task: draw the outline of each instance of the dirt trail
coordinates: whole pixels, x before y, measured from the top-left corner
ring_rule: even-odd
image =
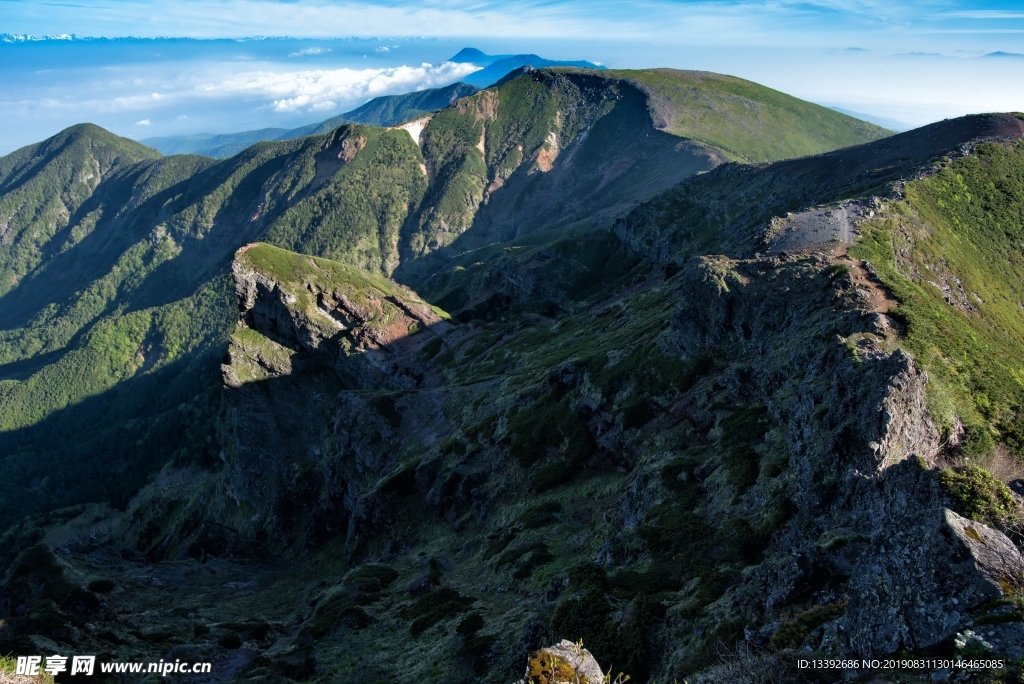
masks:
[[[833,250],[831,256],[834,263],[846,265],[850,270],[850,276],[855,287],[863,293],[872,311],[882,314],[886,314],[897,306],[898,302],[894,299],[889,291],[871,271],[868,262],[852,258],[848,253],[849,244],[842,244]]]
[[[769,229],[768,243],[770,252],[800,252],[817,251],[825,246],[832,262],[847,265],[854,286],[862,292],[872,311],[885,314],[898,305],[888,291],[871,271],[867,263],[849,256],[848,249],[860,237],[856,226],[859,222],[874,215],[871,201],[845,201],[831,205],[813,208],[774,219]]]

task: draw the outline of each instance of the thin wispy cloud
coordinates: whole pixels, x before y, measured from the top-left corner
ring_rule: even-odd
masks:
[[[5,30],[41,33],[75,32],[81,35],[227,37],[260,35],[334,38],[341,36],[465,37],[647,41],[725,46],[834,47],[849,36],[862,36],[879,48],[916,33],[971,30],[960,25],[965,19],[1017,23],[1024,15],[1018,8],[982,5],[976,0],[913,0],[895,3],[882,0],[638,0],[626,4],[617,0],[510,0],[501,3],[487,0],[347,0],[335,3],[328,0],[156,0],[91,0],[54,11],[33,3],[11,3],[5,11]],[[295,57],[319,54],[312,48],[289,55]]]
[[[355,106],[374,97],[418,90],[450,84],[479,69],[473,64],[445,62],[439,65],[402,66],[359,69],[350,68],[309,70],[245,71],[215,80],[199,76],[187,81],[177,80],[161,83],[161,92],[116,96],[109,99],[64,99],[48,98],[22,103],[22,107],[43,111],[77,111],[81,116],[93,113],[144,112],[184,102],[198,104],[204,101],[246,101],[252,109],[265,109],[285,113],[330,111],[340,106]],[[150,125],[150,119],[143,119],[134,125]],[[129,87],[132,83],[124,83],[121,87]]]
[[[313,47],[293,52],[288,55],[290,57],[298,57],[316,55],[321,55],[331,53],[333,49],[321,47]]]
[[[944,17],[966,19],[993,20],[1014,19],[1024,20],[1024,12],[1016,11],[990,10],[962,10],[958,11],[951,11],[940,13],[939,16]]]

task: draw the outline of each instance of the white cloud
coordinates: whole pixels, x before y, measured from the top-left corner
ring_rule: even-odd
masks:
[[[136,125],[146,126],[150,126],[152,122],[148,119],[144,119],[139,121],[138,122],[137,120]]]
[[[201,91],[210,96],[251,96],[268,98],[274,111],[282,112],[311,111],[326,111],[334,108],[340,103],[349,103],[383,95],[405,92],[449,84],[477,70],[475,65],[446,62],[438,66],[423,63],[420,67],[403,66],[379,69],[356,69],[312,70],[280,73],[268,72],[248,72],[239,74],[224,82],[202,86]]]
[[[379,53],[384,52],[388,52],[389,50],[390,49],[386,46],[382,46],[375,48],[375,51]]]
[[[310,55],[318,55],[330,53],[334,50],[329,48],[319,47],[312,47],[290,53],[288,57],[298,57]]]

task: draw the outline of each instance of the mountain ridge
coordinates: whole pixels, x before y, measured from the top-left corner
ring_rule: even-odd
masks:
[[[196,136],[176,136],[142,139],[141,143],[157,149],[164,154],[191,153],[220,158],[233,156],[256,142],[291,139],[313,134],[322,134],[348,123],[361,123],[385,127],[389,127],[445,107],[456,99],[475,92],[476,88],[460,82],[447,86],[397,95],[377,97],[355,109],[324,121],[291,129],[268,128],[250,132],[223,134],[203,134]]]
[[[556,66],[568,66],[590,68],[604,68],[589,62],[548,60],[535,55],[488,55],[474,48],[465,48],[447,61],[478,64],[483,67],[477,74],[469,76],[465,81],[442,87],[374,98],[355,109],[324,121],[291,129],[264,129],[249,132],[220,134],[204,134],[148,138],[140,141],[159,150],[164,154],[195,153],[221,158],[234,155],[249,145],[259,141],[287,139],[317,133],[324,133],[345,123],[361,123],[389,127],[446,107],[456,99],[471,94],[474,90],[489,87],[514,70],[528,65],[536,68]]]
[[[727,681],[734,664],[795,679],[795,657],[811,648],[835,658],[934,653],[979,620],[997,652],[1015,658],[1015,622],[996,619],[1010,595],[998,578],[1024,571],[1018,537],[1024,506],[978,464],[1007,473],[1024,440],[1015,358],[1024,353],[1019,257],[1024,117],[1007,114],[968,116],[894,136],[737,79],[690,72],[538,69],[458,100],[411,132],[350,123],[309,137],[258,144],[225,161],[185,154],[165,157],[88,125],[0,159],[0,264],[19,279],[5,292],[0,368],[0,467],[9,485],[0,495],[0,559],[0,650],[29,653],[37,644],[119,657],[213,662],[218,678],[240,682],[420,680],[515,680],[535,649],[563,638],[584,640],[592,654],[641,680]],[[713,94],[751,116],[739,129],[728,106],[707,114]],[[693,95],[694,82],[721,88]]]

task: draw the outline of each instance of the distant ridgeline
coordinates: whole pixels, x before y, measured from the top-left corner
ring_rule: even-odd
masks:
[[[790,676],[799,651],[848,658],[953,653],[958,633],[983,623],[990,653],[1018,663],[1021,500],[1009,489],[1024,455],[1024,117],[1009,114],[975,115],[898,134],[734,77],[666,69],[629,71],[516,65],[483,91],[464,84],[371,102],[354,112],[388,126],[329,122],[302,135],[250,144],[228,158],[159,152],[86,123],[0,158],[0,511],[0,653],[99,653],[124,661],[202,661],[236,681],[441,681],[514,681],[525,667],[559,667],[538,648],[567,639],[639,681],[737,681],[738,671]]]
[[[204,134],[148,138],[140,142],[158,150],[165,155],[194,153],[217,158],[229,157],[259,141],[291,139],[317,133],[327,133],[345,123],[360,123],[385,127],[393,126],[445,108],[458,99],[472,94],[495,83],[514,70],[527,66],[536,68],[556,66],[567,66],[596,69],[605,68],[585,61],[560,61],[548,60],[535,55],[489,55],[472,48],[465,48],[448,61],[459,63],[470,63],[482,67],[461,82],[439,88],[428,89],[404,94],[378,97],[353,110],[319,123],[290,130],[274,128],[226,134]]]

